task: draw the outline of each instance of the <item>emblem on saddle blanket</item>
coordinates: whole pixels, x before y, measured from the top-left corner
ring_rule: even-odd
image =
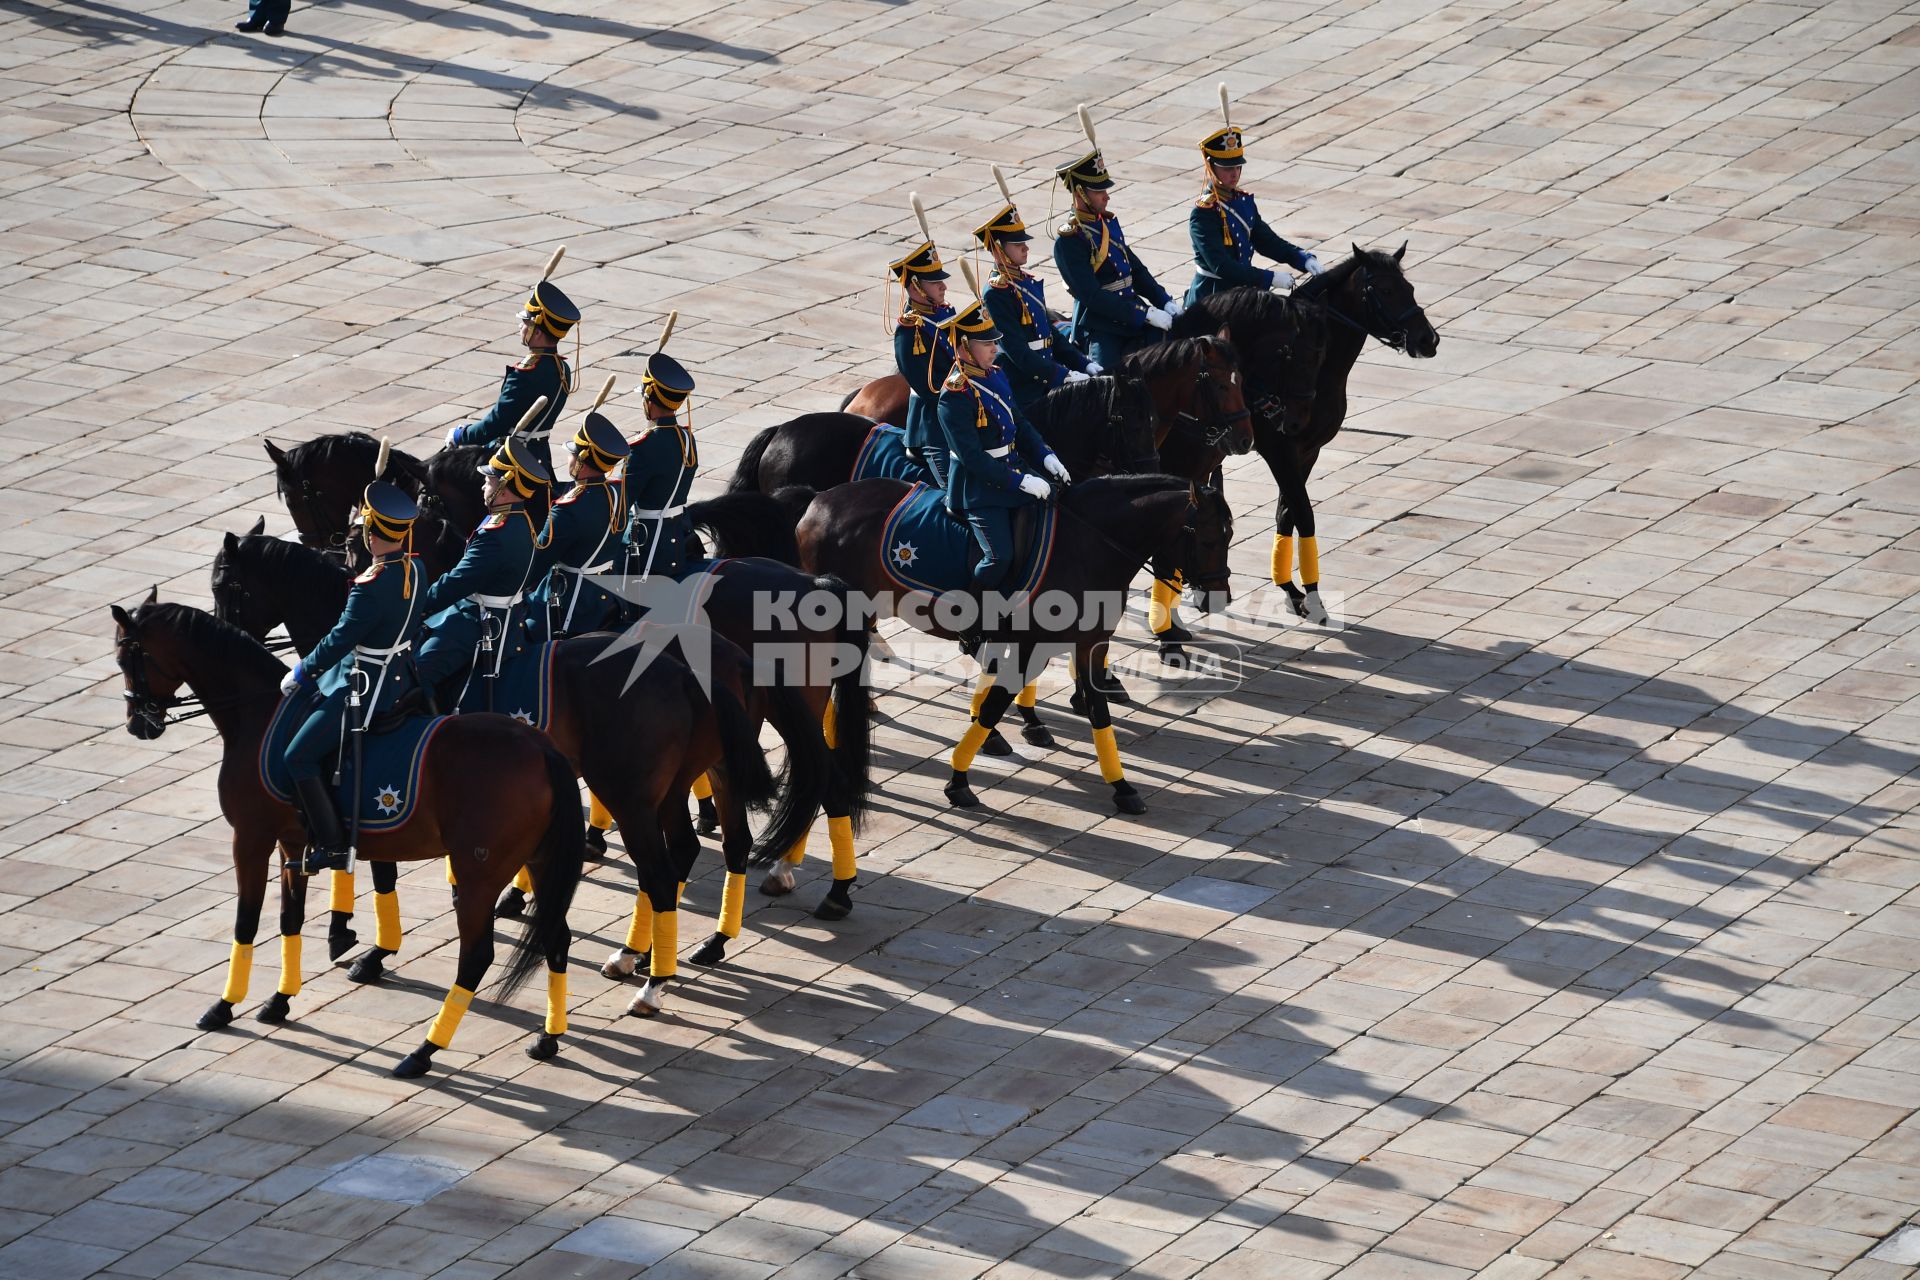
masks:
[[[945,508],[943,491],[927,484],[915,484],[886,518],[880,541],[882,568],[899,589],[936,595],[968,587],[979,553],[968,525]],[[1057,509],[1049,505],[1033,511],[1031,537],[1023,548],[1016,549],[1016,564],[1001,590],[1011,598],[1031,593],[1044,577],[1051,556],[1056,526]]]
[[[362,833],[393,832],[405,826],[414,813],[423,763],[437,731],[450,717],[410,717],[388,732],[368,735],[363,745],[362,777],[355,777],[348,758],[335,799],[343,816],[358,810]],[[292,784],[284,762],[285,748],[303,722],[311,704],[299,695],[283,699],[262,737],[257,769],[264,789],[283,804],[292,802]],[[361,803],[355,805],[356,790]]]

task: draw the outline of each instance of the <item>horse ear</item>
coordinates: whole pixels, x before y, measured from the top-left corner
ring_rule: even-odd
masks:
[[[1403,241],[1403,243],[1396,252],[1392,255],[1395,262],[1400,262],[1403,258],[1408,245],[1408,241]]]
[[[233,533],[229,531],[224,534],[223,541],[223,554],[231,556],[237,553],[238,547],[238,537]]]
[[[1356,242],[1352,242],[1353,255],[1356,260],[1363,259],[1366,255],[1366,251],[1359,246]]]
[[[1230,324],[1223,324],[1215,336],[1220,340],[1226,342],[1231,346],[1232,340]]]
[[[264,516],[260,516],[248,532],[247,536],[256,537],[264,535],[265,531],[265,525]]]
[[[110,606],[110,612],[116,623],[126,635],[131,636],[135,633],[136,625],[131,615],[121,605],[115,604]]]
[[[287,454],[271,441],[267,440],[263,442],[265,450],[277,469],[283,467],[286,461]]]
[[[151,587],[149,595],[143,603],[143,605],[151,605],[157,603],[158,598],[157,589],[157,583]]]

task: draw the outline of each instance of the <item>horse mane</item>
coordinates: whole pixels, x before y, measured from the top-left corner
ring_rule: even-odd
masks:
[[[364,454],[369,465],[377,458],[380,443],[368,433],[357,431],[323,435],[285,449],[285,465],[288,470],[298,472],[310,467],[329,465],[342,460],[357,461]]]
[[[1238,286],[1211,295],[1197,301],[1175,319],[1169,334],[1173,337],[1188,337],[1216,333],[1223,325],[1252,332],[1266,329],[1280,324],[1286,312],[1286,297],[1268,290],[1247,286]]]
[[[275,687],[286,671],[285,665],[259,642],[245,632],[205,611],[178,602],[143,603],[132,615],[137,630],[155,622],[179,632],[186,641],[225,671],[255,677]]]
[[[1305,301],[1324,302],[1327,296],[1343,284],[1362,266],[1399,271],[1398,264],[1391,254],[1368,250],[1362,250],[1355,255],[1343,260],[1316,276],[1312,276],[1294,288],[1291,297]]]
[[[1132,352],[1123,359],[1122,366],[1125,371],[1138,377],[1149,380],[1178,373],[1197,357],[1202,357],[1220,347],[1227,356],[1233,353],[1212,331],[1176,338],[1170,338]]]
[[[1033,423],[1036,427],[1050,428],[1056,424],[1080,421],[1080,415],[1093,414],[1096,420],[1104,421],[1109,384],[1121,372],[1117,370],[1099,377],[1077,382],[1065,382],[1049,391],[1045,398],[1046,421]]]
[[[349,571],[325,553],[299,543],[263,534],[239,538],[237,548],[254,558],[271,581],[282,584],[294,593],[319,592],[338,593]]]
[[[1191,492],[1192,482],[1184,478],[1161,473],[1122,473],[1076,481],[1066,493],[1066,505],[1080,515],[1087,506],[1101,506],[1179,491]]]

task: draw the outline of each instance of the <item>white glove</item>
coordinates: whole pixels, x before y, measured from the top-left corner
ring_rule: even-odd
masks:
[[[1316,276],[1323,273],[1324,269],[1319,260],[1313,253],[1304,254],[1303,266],[1310,276]]]
[[[1045,481],[1036,476],[1023,474],[1020,479],[1018,487],[1021,492],[1034,498],[1044,501],[1051,496],[1051,489]]]
[[[1183,299],[1176,297],[1170,297],[1165,309],[1171,317],[1177,317],[1183,313],[1184,309]]]
[[[1090,380],[1090,374],[1073,370],[1064,370],[1063,384],[1071,384]]]
[[[284,695],[291,695],[300,686],[299,671],[297,667],[288,671],[279,684],[280,692]]]
[[[1090,359],[1086,361],[1086,371],[1089,376],[1101,376],[1104,372],[1103,367],[1096,361]]]
[[[1071,478],[1067,469],[1056,455],[1050,454],[1044,459],[1043,465],[1045,470],[1063,484],[1071,484]]]
[[[460,428],[459,424],[449,428],[446,439],[445,448],[452,448],[457,447],[457,438]]]
[[[1149,307],[1145,314],[1145,320],[1148,325],[1163,331],[1169,330],[1171,326],[1172,316],[1166,311],[1159,308]]]

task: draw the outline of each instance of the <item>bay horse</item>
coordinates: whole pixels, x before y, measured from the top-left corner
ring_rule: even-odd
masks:
[[[972,760],[993,727],[1050,657],[1062,652],[1072,655],[1077,705],[1084,705],[1091,725],[1101,774],[1120,813],[1145,813],[1145,802],[1125,777],[1105,697],[1092,674],[1099,669],[1100,650],[1109,641],[1133,576],[1156,550],[1169,547],[1195,570],[1202,587],[1225,582],[1227,543],[1205,544],[1196,529],[1193,484],[1182,477],[1149,474],[1096,478],[1076,484],[1062,496],[1053,551],[1032,595],[1043,606],[1049,599],[1063,607],[1068,616],[1048,619],[1046,607],[1037,607],[1033,616],[987,627],[986,640],[1011,654],[1011,665],[987,657],[969,726],[954,750],[945,793],[951,805],[968,808],[978,803],[967,779]],[[874,479],[840,485],[815,497],[796,531],[803,568],[841,578],[892,613],[933,634],[957,640],[958,628],[942,623],[940,608],[917,608],[925,594],[900,592],[885,574],[882,539],[888,517],[910,488],[900,480]]]
[[[903,424],[910,395],[910,387],[903,375],[893,372],[870,381],[844,398],[840,406],[840,411],[866,417],[875,422]]]
[[[1280,298],[1257,289],[1232,289],[1198,301],[1173,323],[1176,334],[1185,326],[1206,329],[1230,323],[1241,349],[1256,409],[1256,446],[1279,487],[1271,578],[1285,590],[1296,615],[1319,622],[1327,616],[1319,595],[1319,562],[1315,520],[1307,485],[1320,452],[1340,430],[1347,412],[1347,381],[1368,336],[1419,360],[1437,355],[1439,337],[1416,299],[1401,267],[1407,245],[1390,254],[1353,245],[1353,256],[1296,286],[1288,303],[1315,308],[1325,316],[1324,354],[1311,381],[1303,381],[1310,364],[1303,345],[1281,341]],[[1292,550],[1296,535],[1300,544],[1300,586],[1293,583]],[[1255,312],[1268,317],[1264,324],[1251,320]],[[1302,321],[1301,341],[1311,341]]]
[[[827,815],[834,881],[813,914],[834,921],[849,915],[856,868],[853,837],[870,795],[869,717],[862,678],[867,642],[865,627],[841,628],[815,622],[807,611],[766,609],[763,603],[810,593],[844,594],[845,584],[766,560],[732,559],[711,564],[700,584],[701,621],[740,652],[748,667],[722,649],[707,656],[728,674],[727,687],[742,705],[753,734],[770,712],[778,732],[800,736],[807,749],[793,751],[789,787],[816,793]],[[260,639],[283,624],[297,651],[308,652],[337,620],[351,586],[345,570],[310,548],[254,534],[243,537],[227,534],[214,560],[212,590],[216,614]],[[748,869],[745,813],[732,805],[736,789],[716,788],[729,879],[716,932],[689,957],[695,964],[718,964],[740,929],[738,885]],[[657,811],[677,883],[687,879],[700,844],[663,795],[647,802]],[[762,889],[776,895],[792,891],[792,867],[803,861],[812,809],[776,823],[768,838],[789,839],[783,862]],[[334,892],[330,948],[335,959],[353,945],[351,881]],[[577,764],[600,744],[580,742],[558,699],[550,732]],[[355,961],[348,974],[355,981],[377,980],[383,958],[398,947],[397,925],[390,939]],[[814,751],[802,725],[827,723],[830,706],[832,730],[823,740],[824,760]],[[660,755],[667,743],[633,744],[636,761]],[[631,831],[626,842],[637,869],[649,852]],[[652,947],[625,948],[624,977]],[[374,865],[377,908],[393,886]],[[744,768],[738,764],[719,775],[724,784]],[[503,914],[515,914],[515,887]],[[620,818],[609,803],[603,820]]]
[[[507,716],[459,717],[442,725],[430,740],[421,769],[413,819],[393,832],[363,833],[361,856],[380,863],[448,858],[460,879],[474,888],[456,907],[461,947],[454,981],[424,1042],[392,1068],[395,1076],[414,1079],[426,1073],[434,1053],[448,1045],[495,957],[491,896],[525,866],[533,873],[548,904],[517,943],[495,990],[500,999],[512,994],[544,960],[549,975],[546,1022],[526,1052],[537,1060],[552,1057],[566,1028],[567,915],[581,874],[584,838],[570,767],[543,735]],[[292,805],[273,798],[261,780],[259,760],[263,738],[279,704],[284,665],[248,635],[195,608],[157,601],[157,591],[134,611],[111,606],[130,734],[145,741],[160,737],[187,687],[220,732],[224,748],[217,786],[222,810],[230,825],[238,894],[233,946],[222,996],[197,1022],[202,1031],[228,1026],[249,985],[253,948],[275,844],[294,859],[305,846],[302,824]],[[264,1022],[281,1022],[300,987],[300,942],[307,878],[283,867],[280,923],[282,974],[277,993],[259,1015]]]

